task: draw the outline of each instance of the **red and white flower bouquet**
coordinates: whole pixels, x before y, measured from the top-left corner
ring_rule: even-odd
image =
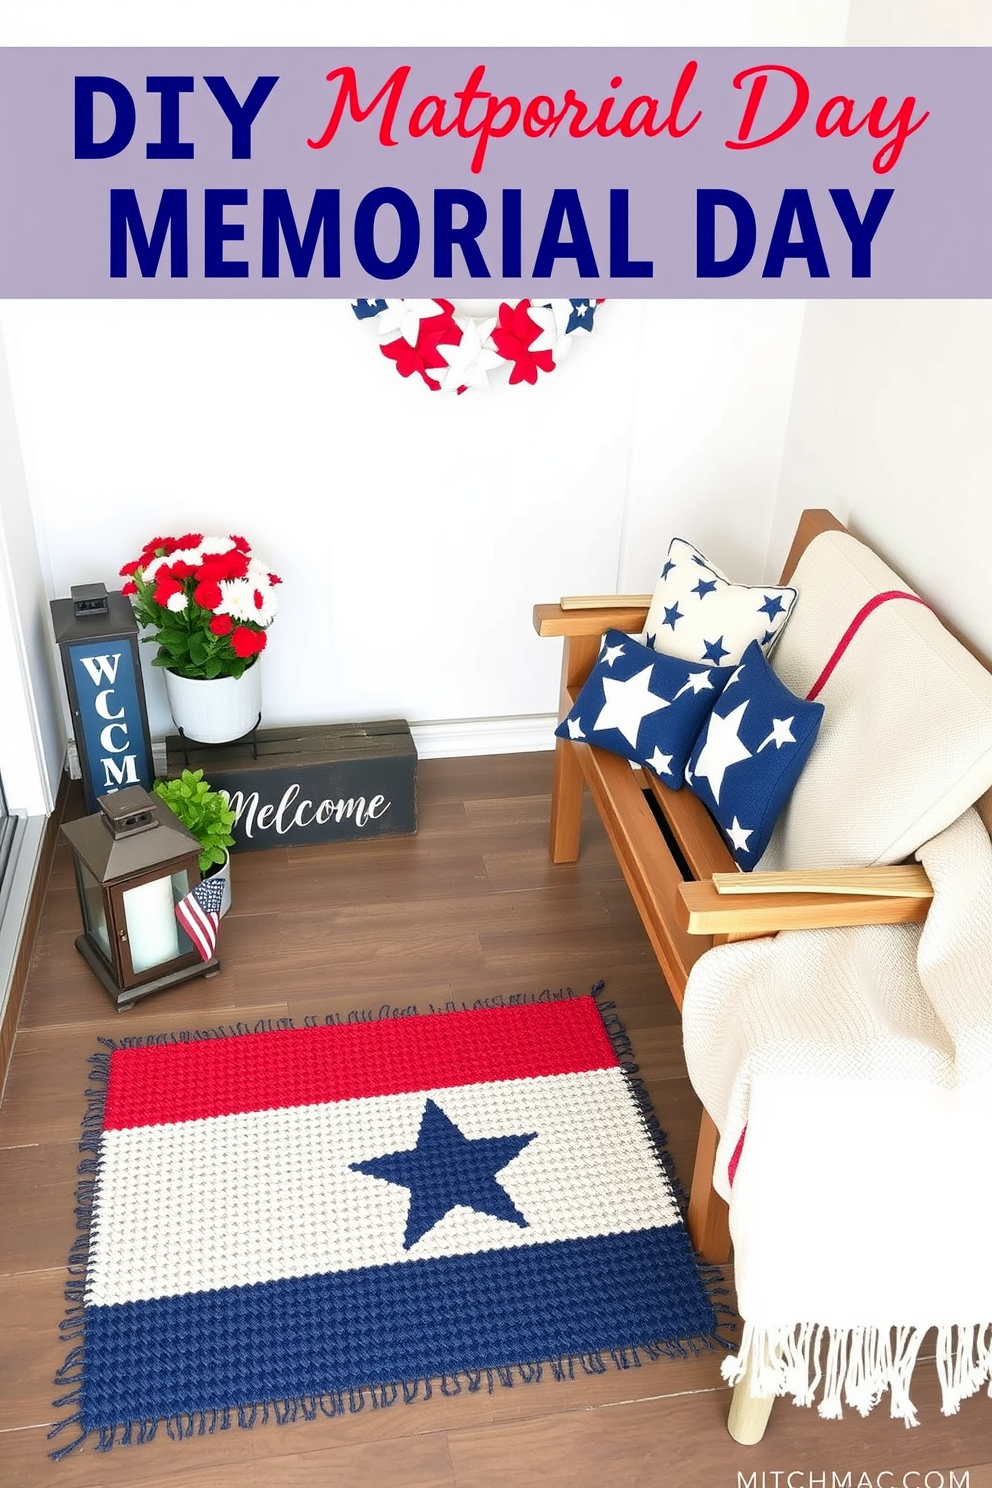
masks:
[[[239,678],[267,645],[267,630],[277,612],[276,586],[282,581],[254,556],[246,539],[233,535],[218,537],[189,532],[179,537],[156,537],[146,544],[138,558],[124,565],[119,572],[126,581],[121,592],[130,597],[138,623],[154,632],[143,639],[157,642],[159,649],[152,663],[188,679]]]

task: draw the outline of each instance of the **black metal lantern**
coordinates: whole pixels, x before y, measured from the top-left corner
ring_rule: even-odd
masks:
[[[85,932],[74,942],[120,1011],[139,998],[197,976],[214,974],[220,969],[216,956],[205,962],[176,917],[175,907],[201,879],[198,861],[200,846],[167,806],[136,785],[98,798],[96,814],[63,825],[62,831],[73,848],[77,887]]]

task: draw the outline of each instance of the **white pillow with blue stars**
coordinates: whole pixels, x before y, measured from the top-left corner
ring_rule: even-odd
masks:
[[[621,631],[607,631],[602,650],[570,713],[555,730],[558,737],[592,744],[642,764],[674,791],[681,788],[689,755],[705,719],[732,670],[728,668],[698,666],[654,651]]]
[[[686,540],[673,538],[653,595],[645,627],[645,643],[660,652],[709,665],[734,667],[751,641],[757,641],[765,654],[769,653],[789,617],[797,597],[796,588],[735,584]]]
[[[745,870],[756,866],[767,846],[775,824],[793,791],[813,747],[823,715],[823,705],[796,697],[774,674],[757,641],[750,642],[739,665],[731,673],[692,752],[685,776],[691,790],[704,802],[722,832],[738,865]]]

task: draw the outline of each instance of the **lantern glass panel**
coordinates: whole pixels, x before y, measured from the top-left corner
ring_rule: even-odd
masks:
[[[189,892],[189,874],[184,869],[161,878],[148,881],[125,890],[122,897],[130,957],[134,974],[139,975],[157,966],[171,961],[193,949],[192,943],[174,916],[175,905]]]
[[[75,863],[80,890],[80,899],[84,920],[84,927],[87,934],[97,945],[110,963],[111,957],[109,935],[102,888],[98,880],[82,860],[77,855]]]

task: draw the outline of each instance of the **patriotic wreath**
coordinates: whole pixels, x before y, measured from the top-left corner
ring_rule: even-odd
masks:
[[[592,299],[523,300],[500,303],[496,316],[478,317],[458,313],[453,302],[443,299],[356,299],[350,303],[357,318],[370,324],[378,336],[380,352],[394,362],[401,376],[419,375],[432,391],[464,393],[468,388],[487,390],[490,372],[507,364],[510,369],[509,382],[536,384],[539,372],[553,372],[569,350],[574,336],[584,337],[592,334],[596,311],[603,301]]]

